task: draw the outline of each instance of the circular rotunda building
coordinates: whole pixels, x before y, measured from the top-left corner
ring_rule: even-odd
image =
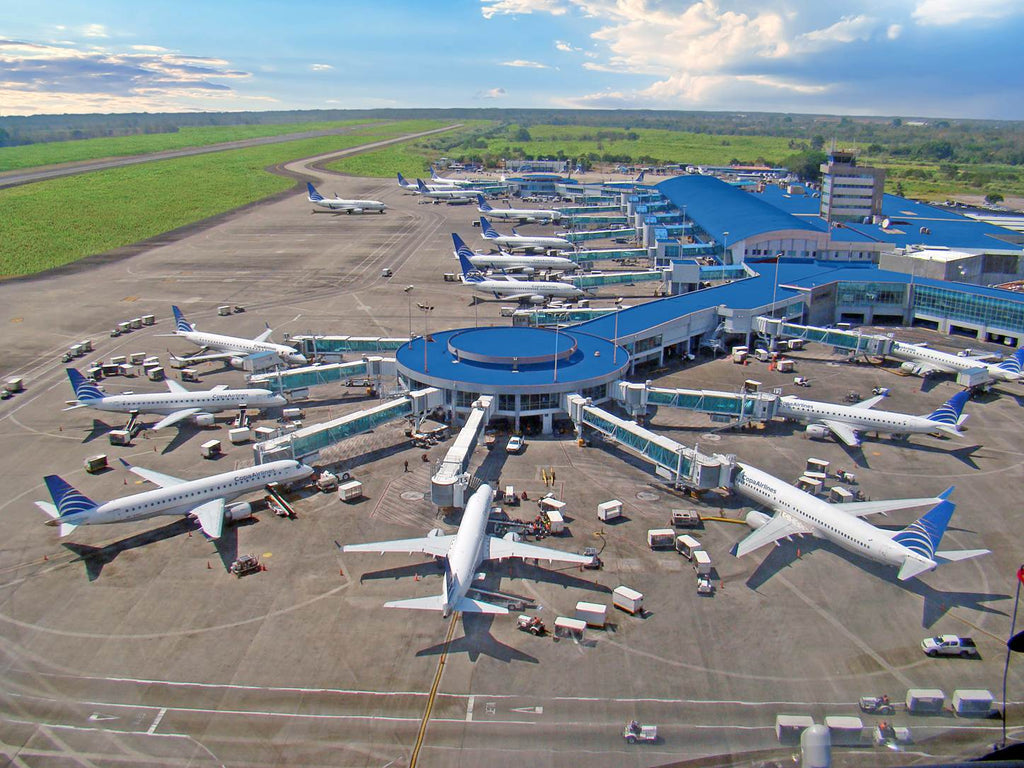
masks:
[[[576,393],[597,403],[609,398],[608,386],[622,377],[629,365],[629,353],[609,340],[572,329],[556,330],[521,327],[476,327],[441,331],[416,338],[401,346],[396,354],[398,376],[411,391],[432,386],[444,392],[446,410],[461,421],[481,394],[496,397],[495,416],[508,418],[517,430],[551,432],[554,417],[564,413],[562,402],[565,394]]]

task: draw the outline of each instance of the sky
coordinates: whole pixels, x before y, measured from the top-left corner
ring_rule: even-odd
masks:
[[[7,0],[0,28],[0,116],[51,113],[266,110],[407,107],[622,108],[782,112],[1024,120],[1024,70],[1020,42],[1024,35],[1024,0],[674,0],[321,0],[299,3],[276,0],[131,0],[49,0],[45,3]]]

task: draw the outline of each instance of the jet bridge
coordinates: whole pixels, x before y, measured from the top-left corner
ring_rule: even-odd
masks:
[[[615,225],[625,226],[628,222],[627,215],[620,213],[605,213],[603,214],[580,214],[569,217],[570,224],[575,227],[592,225],[592,224]]]
[[[279,370],[272,373],[260,374],[249,377],[249,385],[267,388],[277,392],[287,392],[335,382],[342,382],[355,377],[365,379],[396,376],[396,362],[394,358],[369,357],[363,360],[344,363],[308,366],[297,368]]]
[[[572,217],[580,215],[592,215],[622,213],[621,205],[614,205],[571,206],[558,208],[563,217]]]
[[[431,502],[438,507],[464,507],[466,492],[469,487],[467,474],[468,466],[473,452],[488,422],[496,409],[496,397],[484,395],[474,402],[470,413],[463,427],[443,459],[439,462],[431,479]]]
[[[630,285],[640,282],[649,282],[662,281],[666,279],[667,271],[661,269],[632,272],[617,271],[598,274],[589,274],[571,278],[571,282],[577,287],[583,289],[614,285]]]
[[[637,237],[637,229],[635,228],[623,228],[585,231],[579,232],[568,232],[558,233],[558,236],[566,239],[573,243],[592,240],[623,238],[633,238]]]
[[[369,431],[385,423],[413,414],[425,414],[433,409],[444,405],[444,392],[433,387],[411,392],[406,396],[390,401],[325,422],[308,426],[295,431],[254,445],[255,462],[258,464],[285,458],[308,459],[315,456],[319,451],[353,436]]]
[[[613,261],[623,259],[650,259],[650,251],[646,248],[634,248],[605,249],[593,249],[574,251],[566,251],[561,254],[576,262]]]
[[[655,474],[668,480],[676,487],[704,490],[730,486],[735,464],[735,457],[717,454],[709,456],[616,416],[591,404],[590,400],[576,394],[567,394],[562,397],[563,408],[568,412],[576,427],[578,434],[585,435],[588,430],[595,432],[650,461],[655,465]]]
[[[394,337],[367,337],[311,335],[305,334],[288,337],[288,343],[296,344],[300,352],[310,358],[321,358],[325,359],[338,358],[345,353],[378,353],[392,351],[397,349],[410,340],[406,338]]]
[[[863,334],[858,331],[808,326],[785,322],[780,319],[761,316],[752,319],[752,330],[759,334],[769,337],[799,338],[828,345],[858,355],[884,356],[890,354],[894,340],[885,336]]]
[[[776,395],[758,392],[734,392],[661,388],[637,383],[617,382],[617,387],[613,390],[614,396],[632,416],[642,415],[649,405],[660,405],[712,415],[730,417],[742,422],[753,421],[767,421],[773,418],[776,412],[778,399]]]

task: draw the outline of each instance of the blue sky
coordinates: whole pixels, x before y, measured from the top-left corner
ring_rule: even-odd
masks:
[[[0,30],[0,115],[32,113],[414,107],[648,108],[1024,119],[1024,71],[1019,41],[1024,37],[1024,0],[759,0],[456,0],[437,2],[343,0],[297,3],[274,0],[180,0],[174,3],[113,0],[27,2],[8,0]]]

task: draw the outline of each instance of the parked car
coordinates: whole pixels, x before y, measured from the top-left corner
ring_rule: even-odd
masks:
[[[524,449],[525,443],[523,436],[514,435],[507,441],[506,450],[509,453],[519,453]]]
[[[921,648],[929,657],[946,656],[958,656],[964,658],[979,655],[973,638],[954,635],[942,635],[923,639],[921,643]]]

